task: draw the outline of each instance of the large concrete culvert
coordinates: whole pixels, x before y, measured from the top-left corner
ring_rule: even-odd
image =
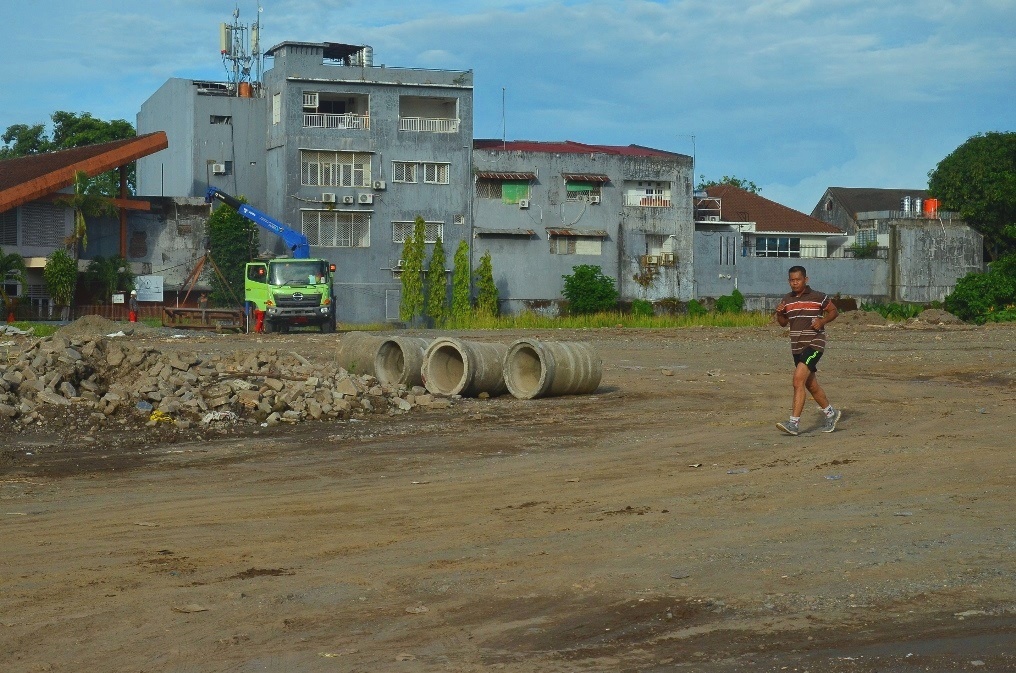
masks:
[[[378,347],[374,363],[375,375],[380,383],[391,385],[401,384],[409,387],[423,385],[423,379],[422,369],[425,351],[431,340],[417,337],[394,336],[383,340]]]
[[[434,394],[453,395],[457,394],[467,397],[474,397],[484,392],[493,397],[507,392],[503,376],[503,360],[508,348],[506,344],[469,342],[443,337],[432,342],[425,352],[422,373],[426,389]]]
[[[504,358],[503,375],[506,386],[513,396],[522,399],[575,394],[587,394],[596,391],[602,377],[602,362],[590,345],[584,342],[543,342],[524,337],[511,344]]]

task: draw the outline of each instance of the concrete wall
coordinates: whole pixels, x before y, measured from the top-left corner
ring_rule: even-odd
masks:
[[[983,237],[966,225],[958,222],[948,223],[932,220],[896,220],[890,223],[891,249],[897,251],[896,260],[892,273],[894,295],[898,301],[919,302],[924,303],[943,300],[954,288],[958,279],[971,272],[980,272],[984,270],[983,255]]]
[[[490,250],[496,285],[503,300],[502,310],[508,312],[549,309],[563,296],[563,276],[571,274],[577,265],[594,265],[616,280],[622,299],[678,297],[692,297],[692,250],[691,159],[680,154],[670,158],[620,156],[606,153],[586,154],[482,149],[473,152],[473,163],[477,172],[524,172],[537,174],[530,187],[530,206],[527,210],[501,200],[473,197],[474,224],[477,228],[473,238],[472,260],[474,268],[483,254]],[[631,280],[639,270],[638,258],[647,253],[646,234],[674,237],[671,245],[680,262],[676,267],[662,267],[647,290]],[[624,206],[624,180],[647,180],[671,183],[672,207],[654,208]],[[600,240],[600,254],[551,254],[551,229],[597,232],[607,232]],[[601,203],[568,202],[563,173],[606,174],[611,180],[601,186]],[[483,230],[533,230],[533,235],[486,234]]]

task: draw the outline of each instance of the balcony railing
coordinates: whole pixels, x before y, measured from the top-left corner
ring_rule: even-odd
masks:
[[[456,119],[443,118],[400,117],[399,126],[399,131],[442,133],[457,133],[459,129],[460,120]]]
[[[661,196],[650,196],[635,194],[625,194],[624,206],[645,207],[670,207],[672,203],[670,198]]]
[[[303,127],[308,128],[319,128],[345,130],[365,130],[370,128],[370,120],[368,115],[362,115],[350,113],[342,114],[304,113],[303,118]]]
[[[830,250],[825,246],[813,246],[803,245],[792,249],[782,248],[777,250],[769,249],[758,249],[750,243],[742,246],[742,256],[797,258],[861,259],[888,259],[888,248],[884,247],[846,246]]]

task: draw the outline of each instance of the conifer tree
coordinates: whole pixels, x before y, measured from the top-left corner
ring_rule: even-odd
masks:
[[[499,315],[499,294],[493,276],[490,251],[486,251],[481,258],[479,266],[476,272],[477,294],[477,314],[481,316],[492,317]]]
[[[427,274],[427,288],[426,313],[433,321],[435,326],[443,325],[448,316],[447,294],[448,290],[447,277],[445,271],[445,254],[441,237],[439,236],[436,241],[432,253]]]
[[[414,318],[423,314],[424,304],[423,279],[423,265],[425,250],[425,221],[419,216],[415,219],[413,235],[405,240],[403,252],[403,265],[401,277],[401,293],[400,320],[404,322],[411,322]]]
[[[453,264],[451,318],[455,320],[463,320],[469,317],[471,310],[471,285],[470,278],[471,274],[469,258],[469,247],[466,240],[461,240],[454,255]]]

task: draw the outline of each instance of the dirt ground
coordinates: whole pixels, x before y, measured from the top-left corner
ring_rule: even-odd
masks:
[[[750,329],[532,331],[527,337],[591,341],[604,360],[603,383],[594,395],[525,401],[508,398],[457,401],[451,408],[347,422],[243,429],[232,435],[191,443],[128,429],[95,435],[39,429],[6,438],[0,483],[0,671],[244,671],[899,671],[1016,671],[1016,543],[1012,498],[1016,388],[1016,328],[1011,326],[877,325],[847,313],[831,329],[819,379],[844,415],[835,434],[821,433],[817,408],[809,401],[799,437],[782,436],[773,423],[786,418],[791,395],[787,335],[777,327]],[[198,337],[183,345],[155,335],[139,336],[165,347],[228,349],[277,343],[317,358],[328,357],[341,334]],[[461,337],[509,342],[521,333],[472,333]]]

